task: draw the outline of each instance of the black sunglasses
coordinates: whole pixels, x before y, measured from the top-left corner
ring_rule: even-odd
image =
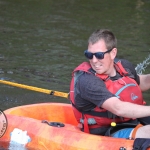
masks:
[[[94,54],[97,59],[103,59],[104,58],[104,54],[111,52],[113,48],[112,49],[105,51],[107,52],[102,52],[92,53],[87,50],[84,51],[85,56],[89,59],[93,59],[93,56]]]

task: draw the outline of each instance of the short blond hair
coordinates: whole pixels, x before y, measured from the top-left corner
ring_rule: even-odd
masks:
[[[107,29],[99,29],[97,30],[91,34],[91,35],[88,40],[88,43],[94,44],[98,42],[99,40],[103,39],[105,42],[107,49],[117,48],[117,40],[113,33],[109,30]]]

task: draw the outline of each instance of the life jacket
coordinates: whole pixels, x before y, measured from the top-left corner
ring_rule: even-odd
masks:
[[[81,75],[86,72],[92,74],[91,70],[91,66],[89,63],[85,62],[84,62],[81,64],[76,68],[75,69],[72,74],[72,79],[70,87],[70,99],[73,107],[72,107],[76,118],[79,123],[83,123],[82,124],[84,127],[84,132],[85,132],[89,133],[89,129],[93,128],[104,127],[109,127],[111,123],[115,121],[117,123],[126,122],[132,119],[130,118],[124,118],[117,116],[106,110],[102,108],[96,107],[93,110],[89,111],[83,111],[78,108],[75,104],[75,99],[74,95],[75,87],[77,81],[80,75]],[[136,81],[128,76],[128,72],[124,69],[120,61],[116,62],[118,63],[114,63],[114,65],[117,71],[122,77],[114,81],[110,80],[109,76],[107,75],[100,74],[94,73],[94,75],[103,80],[106,86],[109,91],[117,96],[120,100],[133,103],[135,104],[144,105],[144,103],[141,90]]]

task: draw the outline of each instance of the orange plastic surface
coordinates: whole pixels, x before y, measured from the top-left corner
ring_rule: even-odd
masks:
[[[81,131],[80,130],[77,126],[78,125],[73,113],[72,109],[70,104],[54,103],[41,103],[43,104],[39,104],[29,105],[17,107],[4,111],[7,117],[8,123],[8,127],[6,132],[2,138],[0,140],[9,141],[10,141],[10,134],[13,130],[14,128],[18,128],[24,131],[27,131],[27,134],[30,136],[31,140],[27,145],[26,143],[26,147],[32,148],[38,150],[118,150],[121,148],[119,147],[124,147],[128,150],[132,150],[133,142],[133,140],[130,140],[115,138],[100,136],[88,134]],[[63,127],[56,127],[50,126],[44,123],[41,123],[41,120],[44,120],[60,122],[65,124],[65,126]]]

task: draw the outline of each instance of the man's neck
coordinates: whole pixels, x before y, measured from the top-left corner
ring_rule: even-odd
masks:
[[[107,74],[111,77],[117,76],[116,75],[116,70],[114,66],[113,65],[112,69],[111,69],[109,74]]]

